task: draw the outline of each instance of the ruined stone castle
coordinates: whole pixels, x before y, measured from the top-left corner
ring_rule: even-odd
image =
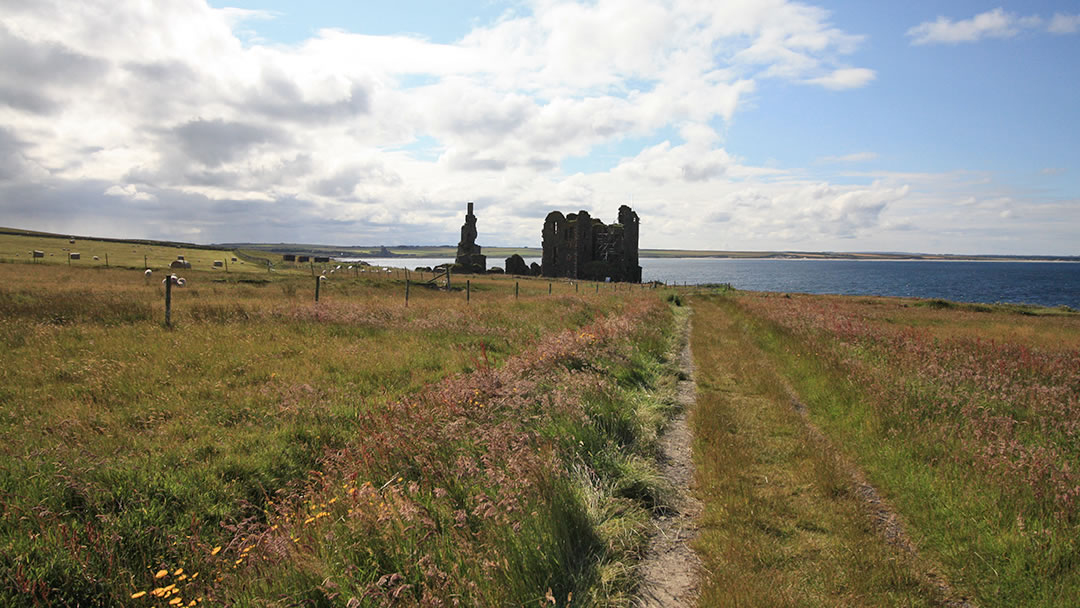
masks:
[[[584,210],[564,216],[560,211],[552,211],[546,218],[542,234],[542,275],[549,277],[562,277],[598,281],[616,281],[641,283],[641,270],[638,253],[639,217],[629,206],[624,205],[619,208],[617,223],[606,225],[598,219],[594,219]]]

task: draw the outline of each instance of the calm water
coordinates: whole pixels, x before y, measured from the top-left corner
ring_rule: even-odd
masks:
[[[768,259],[646,258],[641,260],[644,281],[655,280],[681,284],[726,283],[743,290],[939,298],[957,301],[1024,303],[1052,306],[1066,305],[1080,310],[1080,262],[989,262],[941,261],[780,260]],[[372,263],[402,267],[431,266],[453,260],[440,259],[370,259]],[[526,263],[539,262],[539,258],[527,258]]]

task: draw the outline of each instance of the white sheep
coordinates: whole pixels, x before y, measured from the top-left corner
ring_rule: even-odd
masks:
[[[320,275],[319,278],[320,281],[324,281],[327,280],[327,276],[323,275]]]
[[[153,272],[151,269],[146,269],[144,272],[144,276],[147,278],[151,277]]]
[[[95,261],[99,261],[100,259],[100,257],[95,255],[92,259]]]
[[[182,277],[181,277],[176,280],[176,285],[180,287],[182,287],[186,286],[186,279]]]

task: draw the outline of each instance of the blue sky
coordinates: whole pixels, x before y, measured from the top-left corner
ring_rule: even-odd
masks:
[[[0,6],[0,46],[8,60],[0,70],[0,224],[55,231],[214,242],[245,240],[367,244],[454,243],[466,200],[477,201],[481,245],[538,245],[541,219],[548,211],[585,209],[610,221],[620,204],[632,202],[642,219],[642,246],[704,249],[878,251],[1080,255],[1080,154],[1074,135],[1080,132],[1080,6],[1073,2],[796,2],[765,0],[700,3],[689,0],[410,2],[390,3],[178,0],[152,9],[134,2],[84,2]]]

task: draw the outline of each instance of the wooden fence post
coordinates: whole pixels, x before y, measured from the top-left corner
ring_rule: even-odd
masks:
[[[548,294],[551,295],[552,291],[552,284],[553,283],[549,282],[549,287]]]
[[[408,307],[410,287],[410,282],[408,278],[406,278],[405,293],[405,306]]]
[[[519,282],[515,280],[515,289],[514,293],[515,297],[515,300],[517,300],[519,296]]]
[[[471,280],[467,280],[466,283],[466,299],[467,303],[469,303],[471,298]]]
[[[319,302],[320,292],[320,285],[322,281],[322,277],[320,276],[316,278],[315,293],[315,302]]]
[[[144,256],[144,270],[149,268],[148,267],[147,261],[147,257],[145,254]]]
[[[171,294],[172,280],[171,276],[167,276],[165,280],[166,289],[165,290],[165,326],[171,328]]]

